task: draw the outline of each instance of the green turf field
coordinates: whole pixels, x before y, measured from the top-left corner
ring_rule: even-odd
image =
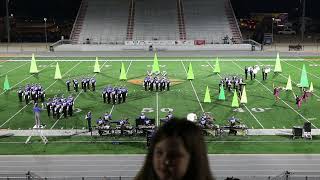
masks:
[[[257,75],[257,79],[252,81],[246,80],[248,103],[235,110],[231,105],[233,93],[226,92],[226,101],[218,101],[218,86],[220,78],[229,75],[239,75],[244,76],[244,66],[255,65],[275,65],[275,60],[270,58],[230,59],[221,58],[220,62],[221,74],[213,74],[215,58],[164,58],[158,57],[161,71],[167,71],[169,79],[179,82],[172,86],[170,91],[158,92],[145,92],[141,84],[134,84],[145,77],[147,70],[151,70],[152,58],[136,58],[132,59],[128,57],[111,59],[104,57],[99,58],[102,73],[94,74],[93,70],[95,57],[67,58],[60,57],[52,58],[37,58],[37,66],[40,71],[38,75],[31,75],[29,71],[31,58],[1,58],[0,65],[1,83],[2,85],[7,74],[12,89],[6,92],[1,89],[0,96],[0,129],[28,129],[33,127],[34,123],[32,104],[18,103],[17,89],[31,83],[41,83],[45,90],[47,99],[57,95],[72,95],[76,98],[75,103],[76,112],[73,117],[57,119],[48,118],[45,111],[41,114],[41,120],[47,129],[72,129],[81,129],[86,127],[85,115],[88,111],[92,111],[94,120],[111,110],[114,121],[126,116],[134,125],[134,120],[143,110],[148,117],[158,119],[165,116],[167,111],[172,108],[175,117],[184,117],[191,112],[195,112],[199,115],[203,112],[210,112],[216,119],[218,125],[226,125],[229,117],[233,115],[240,118],[242,122],[250,128],[258,129],[291,128],[295,125],[302,125],[306,121],[310,121],[313,129],[320,127],[319,117],[320,97],[319,89],[320,79],[320,62],[311,60],[281,58],[282,73],[277,75],[270,73],[267,81],[262,81],[261,70]],[[300,82],[301,67],[304,63],[307,69],[309,82],[313,82],[315,92],[313,96],[298,109],[291,91],[287,92],[282,91],[280,95],[282,100],[275,102],[273,95],[273,84],[285,87],[290,74],[292,81],[293,91],[300,96],[300,91],[296,84]],[[129,89],[127,103],[112,105],[103,103],[101,96],[101,89],[109,84],[113,86],[125,85]],[[97,81],[97,92],[85,92],[80,91],[68,93],[64,82],[69,78],[93,77],[94,75]],[[125,64],[128,81],[119,81],[121,61]],[[55,64],[58,59],[63,80],[54,80]],[[191,61],[195,78],[193,81],[186,80],[188,66]],[[204,103],[205,88],[209,86],[212,103]],[[15,61],[5,61],[11,59]]]

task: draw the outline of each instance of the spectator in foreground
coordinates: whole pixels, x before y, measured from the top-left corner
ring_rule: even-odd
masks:
[[[172,119],[158,129],[151,141],[151,145],[147,154],[144,164],[142,168],[135,178],[135,180],[181,180],[185,179],[196,180],[212,180],[214,179],[210,171],[208,160],[206,147],[204,141],[201,130],[196,124],[185,119]]]

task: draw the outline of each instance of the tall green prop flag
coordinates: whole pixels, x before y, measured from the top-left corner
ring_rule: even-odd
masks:
[[[4,83],[4,88],[2,89],[6,90],[10,90],[10,86],[7,75],[6,75]]]
[[[96,59],[94,67],[94,73],[100,73],[100,66],[98,61],[98,57],[96,57]]]
[[[205,94],[204,101],[206,103],[211,103],[210,93],[209,90],[208,86],[207,86]]]
[[[244,85],[242,92],[240,103],[245,104],[247,103],[247,98],[245,86]]]
[[[30,72],[31,74],[35,74],[39,72],[38,71],[35,58],[34,55],[35,54],[32,54],[32,58],[30,68]]]
[[[277,53],[277,55],[275,67],[274,72],[282,72],[281,63],[280,62],[279,53]]]
[[[62,78],[59,66],[58,61],[56,64],[56,67],[54,79],[58,80],[56,79],[62,79]]]
[[[222,84],[220,87],[220,91],[218,99],[221,100],[225,100],[226,98],[225,99],[225,94],[224,89]]]
[[[194,79],[194,75],[191,62],[190,62],[188,70],[187,79],[189,80],[193,80]]]
[[[120,80],[127,80],[126,73],[126,71],[123,63],[122,63],[120,75]]]
[[[160,72],[159,63],[157,58],[157,54],[155,52],[154,59],[152,68],[152,72]]]
[[[291,76],[289,75],[286,87],[286,90],[292,90]]]
[[[213,72],[216,73],[220,73],[220,67],[219,63],[219,59],[217,56],[215,65],[214,70]]]
[[[230,106],[235,107],[239,107],[238,97],[236,91],[235,89],[234,94],[232,102],[232,105]]]
[[[308,88],[309,86],[307,75],[307,73],[306,69],[305,64],[303,64],[303,68],[302,69],[300,82],[299,86],[301,87],[305,87]]]

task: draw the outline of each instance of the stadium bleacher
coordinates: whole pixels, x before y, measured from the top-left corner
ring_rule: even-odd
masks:
[[[222,44],[224,36],[233,37],[230,23],[227,16],[226,9],[226,1],[222,0],[201,0],[197,1],[187,0],[177,2],[170,0],[156,1],[158,0],[137,0],[133,3],[127,0],[110,0],[106,1],[100,0],[90,0],[88,4],[80,33],[77,42],[81,44],[123,44],[127,39],[128,30],[130,35],[130,40],[180,40],[183,36],[183,40],[205,40],[205,44]],[[129,12],[134,11],[134,14]],[[183,32],[183,35],[179,34]],[[179,5],[182,7],[177,7]]]
[[[88,0],[88,6],[85,18],[83,24],[79,39],[79,43],[86,43],[88,38],[90,43],[95,44],[118,43],[122,43],[125,41],[127,30],[126,32],[127,27],[128,11],[129,5],[127,0],[110,0],[106,1],[100,0]]]

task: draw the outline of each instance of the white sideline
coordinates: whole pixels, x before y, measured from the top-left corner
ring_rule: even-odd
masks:
[[[201,108],[202,112],[205,112],[200,101],[196,91],[193,84],[191,80],[189,80],[190,82],[196,97]],[[181,62],[186,73],[187,75],[188,73],[182,60],[181,61]]]
[[[282,61],[291,66],[299,70],[303,70],[302,69],[297,67],[293,65],[292,65],[284,60],[282,60]],[[309,72],[306,73],[309,74],[314,77],[318,79],[320,79],[320,77],[317,76]]]
[[[91,134],[87,130],[79,129],[62,129],[64,130],[59,129],[55,129],[51,130],[49,129],[46,129],[42,130],[44,136],[74,136],[72,135],[81,136],[90,136]],[[248,129],[248,131],[247,135],[251,136],[252,135],[288,135],[288,136],[292,135],[292,129]],[[37,136],[40,134],[39,133],[31,129],[32,130],[1,130],[0,132],[0,136],[8,134],[13,134],[13,136],[22,136],[26,137],[33,136]],[[320,129],[312,129],[312,135],[320,135]],[[93,134],[95,136],[99,136],[98,132],[94,131]],[[9,142],[5,142],[3,143],[7,143]],[[312,142],[314,141],[313,139]]]
[[[257,121],[260,126],[264,129],[264,127],[261,123],[256,117],[248,108],[245,104],[243,104],[244,106],[253,118]],[[207,60],[207,62],[210,66],[213,70],[214,68]],[[218,72],[219,77],[222,78],[220,74]]]
[[[280,100],[295,112],[301,117],[308,122],[310,122],[312,126],[313,126],[318,129],[318,127],[317,127],[306,118],[301,114],[293,108],[283,100],[280,98]],[[266,89],[271,93],[273,94],[273,92],[271,90],[258,80],[256,78],[255,80],[259,83]],[[235,65],[241,69],[242,69],[239,65],[234,62],[233,62]]]
[[[5,73],[1,74],[0,76],[2,76],[9,73],[10,72],[15,70],[29,63],[27,62],[17,67],[15,67],[15,68],[10,70]]]
[[[181,61],[188,62],[202,62],[207,61],[213,58],[214,57],[207,57],[199,59],[198,57],[187,59],[189,58],[183,58],[183,60],[178,57],[177,58],[171,59],[164,59],[160,61],[165,62],[177,62]],[[140,62],[153,62],[153,57],[142,57],[145,58],[150,58],[150,60],[133,59],[133,60],[123,59],[111,60],[107,60],[110,62],[122,62],[120,61],[127,62],[131,61]],[[70,60],[35,60],[38,62],[44,61],[45,62],[51,61],[66,62],[80,62],[78,61],[87,62],[95,62],[95,59],[90,59],[74,60],[68,59]],[[257,59],[253,59],[245,58],[241,59],[237,58],[241,61],[246,62],[255,62],[256,60]],[[229,57],[227,58],[219,59],[219,61],[233,61],[234,58]],[[292,61],[303,61],[303,59],[283,59],[281,60]],[[26,59],[28,60],[10,60],[10,62],[17,62],[26,61],[30,62],[30,59]],[[259,60],[261,61],[273,61],[276,59],[272,58],[268,58],[264,59]],[[65,57],[60,57],[63,58]]]

